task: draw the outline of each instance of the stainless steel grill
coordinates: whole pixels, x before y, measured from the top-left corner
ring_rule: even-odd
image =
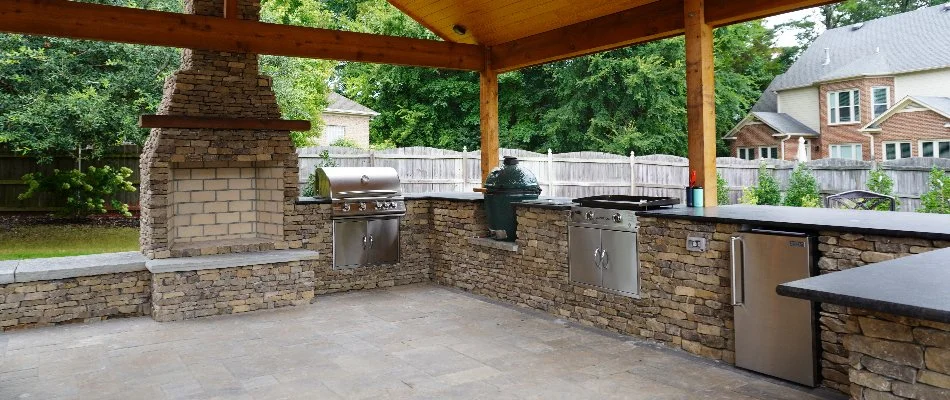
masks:
[[[395,169],[387,167],[326,167],[316,169],[317,181],[317,194],[321,197],[331,199],[333,204],[333,218],[342,218],[365,217],[384,215],[405,215],[405,204],[401,193],[399,176]]]
[[[317,194],[321,197],[330,199],[332,206],[333,232],[333,266],[339,269],[375,265],[398,263],[400,258],[400,232],[399,225],[401,218],[406,212],[405,202],[400,189],[399,176],[395,169],[383,167],[328,167],[317,169]]]

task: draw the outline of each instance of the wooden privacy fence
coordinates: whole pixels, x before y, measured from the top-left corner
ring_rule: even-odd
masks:
[[[77,168],[75,157],[56,157],[48,165],[39,165],[35,159],[18,155],[13,152],[5,146],[0,145],[0,211],[52,211],[65,204],[65,199],[55,197],[45,193],[39,194],[27,200],[18,200],[18,195],[25,191],[27,187],[22,180],[22,176],[28,173],[39,172],[49,175],[54,169],[67,170]],[[135,187],[139,187],[139,161],[140,149],[134,145],[125,145],[117,148],[107,154],[101,159],[93,161],[82,160],[82,168],[84,172],[90,166],[97,166],[109,165],[115,167],[128,167],[134,171],[131,179]],[[139,192],[123,193],[116,197],[121,201],[137,207],[139,200]]]
[[[626,156],[598,152],[550,153],[545,154],[513,149],[500,149],[500,156],[517,156],[522,165],[535,173],[543,190],[543,195],[572,198],[601,194],[626,194],[681,197],[688,178],[688,160],[682,157],[666,155]],[[434,192],[470,192],[480,184],[480,151],[455,151],[424,147],[411,147],[376,151],[339,147],[308,147],[298,149],[301,183],[305,183],[309,174],[322,162],[319,154],[328,149],[331,160],[340,166],[390,166],[399,171],[405,193]],[[20,179],[25,173],[75,168],[75,161],[69,157],[57,158],[49,165],[38,165],[34,159],[18,156],[0,147],[0,211],[47,211],[62,205],[62,200],[44,194],[21,202],[17,197],[26,188]],[[895,181],[895,190],[902,203],[901,210],[912,211],[919,207],[921,194],[927,190],[929,171],[934,166],[950,171],[950,159],[912,158],[881,163],[882,168]],[[825,194],[865,188],[872,162],[838,159],[825,159],[807,162]],[[743,188],[756,184],[759,167],[763,162],[724,157],[717,159],[718,170],[727,182],[730,203],[737,203]],[[133,179],[137,187],[139,176],[138,166],[139,150],[134,146],[124,146],[102,159],[88,165],[126,166],[134,170]],[[783,191],[796,162],[766,160],[766,167],[777,179]],[[138,193],[122,194],[120,199],[134,206],[138,204]]]
[[[626,156],[598,152],[550,153],[545,154],[515,149],[500,149],[500,157],[517,156],[522,165],[535,173],[543,190],[543,195],[572,198],[602,194],[625,194],[682,197],[688,178],[688,160],[682,157],[666,155]],[[401,148],[377,151],[337,147],[309,147],[298,149],[302,183],[321,161],[320,154],[327,149],[332,160],[339,166],[390,166],[399,171],[405,193],[452,191],[469,192],[480,184],[480,151],[455,151],[424,147]],[[921,194],[927,190],[929,173],[933,166],[950,171],[950,159],[911,158],[880,163],[886,174],[894,180],[895,192],[902,203],[901,210],[912,211],[919,207]],[[716,168],[726,181],[731,203],[737,203],[744,187],[755,185],[762,163],[775,176],[782,190],[786,190],[790,175],[797,163],[778,160],[745,160],[729,157],[719,157]],[[824,159],[806,162],[818,181],[823,194],[839,193],[848,190],[865,189],[873,162],[838,159]]]

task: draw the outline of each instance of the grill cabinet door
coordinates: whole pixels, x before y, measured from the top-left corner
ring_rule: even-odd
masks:
[[[333,266],[339,268],[352,268],[366,263],[369,255],[368,248],[367,221],[356,219],[354,220],[337,220],[333,222]]]
[[[600,230],[589,228],[570,226],[569,231],[569,265],[570,279],[576,282],[598,286],[602,286],[601,271],[598,265],[600,247],[601,245],[601,235]]]
[[[638,277],[637,234],[632,232],[628,232],[604,230],[601,234],[602,247],[604,252],[602,266],[603,287],[635,295],[639,292]]]
[[[367,226],[367,234],[369,242],[369,251],[368,264],[391,264],[398,263],[400,255],[399,232],[399,218],[371,219]]]

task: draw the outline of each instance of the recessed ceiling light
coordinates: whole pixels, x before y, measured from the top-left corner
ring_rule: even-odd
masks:
[[[467,31],[467,29],[463,26],[458,24],[454,24],[452,28],[453,32],[454,32],[459,35],[465,35]]]

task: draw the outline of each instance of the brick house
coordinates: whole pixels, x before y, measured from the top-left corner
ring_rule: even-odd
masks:
[[[911,157],[931,157],[950,158],[950,43],[947,39],[950,28],[950,5],[942,5],[825,31],[786,72],[773,80],[749,113],[723,138],[730,144],[730,156],[746,159],[773,158],[795,160],[800,137],[806,140],[808,159],[835,158],[882,161]]]
[[[369,148],[369,126],[371,119],[379,114],[379,113],[335,92],[330,92],[328,96],[329,104],[321,115],[325,125],[323,133],[319,138],[314,138],[313,145],[318,146],[327,146],[341,139],[346,139],[363,148]]]

